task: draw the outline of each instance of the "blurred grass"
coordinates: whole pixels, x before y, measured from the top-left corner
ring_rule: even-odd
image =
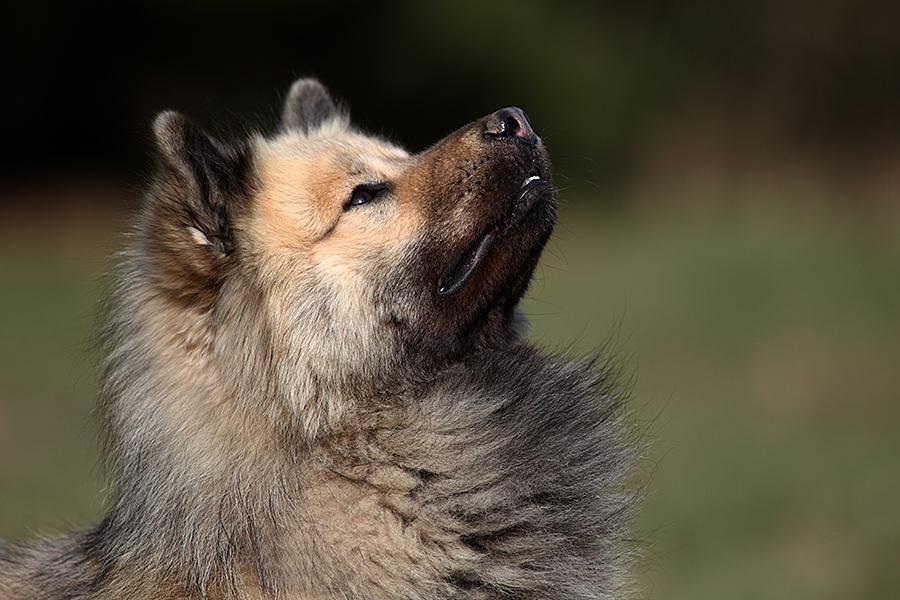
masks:
[[[122,190],[102,182],[48,182],[37,187],[2,191],[10,202],[0,202],[0,423],[0,537],[18,540],[96,521],[103,508],[92,414],[94,399],[94,360],[90,352],[102,271],[112,248],[112,241],[121,229]]]
[[[651,492],[638,523],[639,536],[652,542],[641,578],[645,598],[843,599],[900,597],[900,436],[896,433],[900,422],[900,249],[895,232],[848,209],[800,202],[787,195],[740,208],[695,208],[653,205],[613,214],[580,201],[561,206],[561,220],[525,304],[536,343],[585,355],[609,340],[628,370],[636,370],[635,411],[657,441],[644,466],[651,473]],[[103,507],[89,426],[92,395],[90,361],[80,354],[90,332],[102,261],[117,222],[83,215],[47,224],[47,210],[3,221],[0,245],[0,535],[14,539],[97,518]]]
[[[616,349],[637,373],[636,410],[659,441],[645,467],[652,471],[651,492],[638,530],[654,544],[648,556],[645,595],[654,598],[900,598],[900,435],[900,249],[895,234],[848,210],[806,203],[786,196],[743,208],[687,210],[661,206],[624,215],[608,215],[581,205],[565,211],[526,308],[533,322],[533,339],[549,344],[589,352],[611,335]]]

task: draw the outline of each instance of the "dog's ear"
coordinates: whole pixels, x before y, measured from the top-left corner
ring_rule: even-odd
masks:
[[[284,130],[299,130],[306,133],[317,128],[325,122],[341,115],[339,108],[325,87],[317,80],[313,78],[301,78],[294,82],[285,100],[282,111],[281,124]]]
[[[154,187],[144,212],[141,228],[146,241],[147,259],[156,281],[175,295],[194,299],[204,297],[218,284],[223,264],[235,247],[232,224],[235,214],[250,192],[250,157],[247,148],[224,145],[206,133],[192,120],[179,112],[168,111],[158,115],[153,127],[157,150],[158,168]]]
[[[245,149],[226,146],[202,130],[199,125],[185,115],[174,111],[166,111],[159,115],[153,124],[161,170],[168,171],[169,176],[160,190],[166,197],[157,200],[181,206],[185,225],[195,227],[215,250],[227,254],[231,249],[231,213],[236,203],[245,196],[250,163]]]

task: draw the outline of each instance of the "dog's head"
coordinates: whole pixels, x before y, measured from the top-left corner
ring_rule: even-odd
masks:
[[[252,136],[237,146],[219,143],[182,114],[162,113],[155,125],[159,159],[158,176],[139,229],[142,251],[137,254],[161,325],[184,328],[185,316],[203,330],[191,352],[204,354],[204,364],[246,364],[244,375],[225,373],[224,378],[257,377],[278,388],[292,387],[292,404],[306,404],[299,396],[340,390],[343,385],[378,387],[408,368],[431,369],[475,347],[510,343],[515,337],[515,307],[525,290],[555,221],[555,202],[547,153],[522,110],[508,107],[469,124],[419,154],[411,155],[389,142],[355,131],[346,115],[317,81],[303,78],[293,85],[284,106],[279,130],[273,136]]]

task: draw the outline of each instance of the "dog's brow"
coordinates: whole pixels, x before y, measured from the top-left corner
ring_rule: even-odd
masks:
[[[358,178],[360,184],[366,184],[375,185],[389,182],[391,178],[388,174],[388,169],[380,168],[378,164],[373,161],[372,163],[366,163],[355,161],[348,170],[349,177]]]
[[[365,175],[370,171],[363,163],[358,161],[353,161],[349,166],[348,170],[350,175],[355,176],[360,176]]]

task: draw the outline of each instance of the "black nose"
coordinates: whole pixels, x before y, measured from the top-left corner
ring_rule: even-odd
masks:
[[[496,137],[513,137],[518,138],[527,143],[534,144],[537,142],[537,136],[533,130],[525,113],[520,108],[514,107],[509,107],[500,110],[485,118],[485,134]]]

